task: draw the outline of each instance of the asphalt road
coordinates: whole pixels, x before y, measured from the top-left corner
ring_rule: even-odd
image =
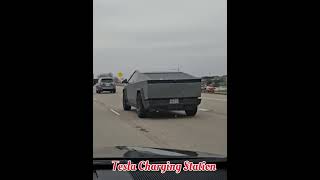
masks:
[[[94,150],[105,147],[125,145],[130,146],[159,147],[207,152],[227,155],[227,96],[214,94],[202,94],[202,101],[198,109],[198,113],[193,117],[187,117],[183,111],[179,111],[163,113],[156,113],[149,117],[142,119],[138,118],[134,108],[130,111],[124,111],[122,107],[122,87],[117,87],[117,93],[113,94],[106,92],[103,94],[96,94],[94,87],[93,92],[93,138]]]

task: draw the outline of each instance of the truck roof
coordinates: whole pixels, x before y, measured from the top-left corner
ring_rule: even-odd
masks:
[[[135,71],[135,73],[138,73],[138,79],[143,81],[144,80],[168,80],[185,79],[201,79],[194,76],[190,75],[186,73],[180,72],[143,72]]]

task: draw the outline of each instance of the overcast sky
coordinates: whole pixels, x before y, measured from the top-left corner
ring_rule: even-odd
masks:
[[[197,76],[209,75],[227,75],[227,0],[93,0],[94,7],[93,10],[93,69],[95,74],[111,72],[115,74],[121,70],[126,78],[136,69],[143,71],[170,71],[176,69],[179,65],[181,71]]]

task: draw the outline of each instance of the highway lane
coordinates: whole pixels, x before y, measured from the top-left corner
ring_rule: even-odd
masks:
[[[209,94],[202,94],[202,102],[199,107],[196,117],[187,117],[183,111],[163,113],[156,113],[149,117],[142,119],[138,118],[134,108],[130,111],[123,111],[122,104],[122,87],[117,87],[117,94],[111,94],[107,92],[103,94],[96,94],[94,89],[93,97],[94,101],[93,108],[93,118],[94,148],[100,148],[110,146],[122,145],[143,146],[180,149],[192,150],[222,154],[227,154],[227,96],[223,95]]]
[[[93,120],[94,118],[93,125],[93,140],[94,148],[102,148],[106,146],[129,145],[146,146],[144,145],[154,146],[154,144],[140,133],[129,125],[125,123],[120,123],[119,118],[111,111],[110,111],[104,106],[94,101],[93,108]],[[135,137],[134,142],[131,138]]]

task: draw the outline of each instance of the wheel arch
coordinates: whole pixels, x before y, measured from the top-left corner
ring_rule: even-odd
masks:
[[[141,96],[143,105],[146,106],[145,101],[144,92],[142,88],[138,88],[136,92],[136,97],[137,97],[139,93]]]

